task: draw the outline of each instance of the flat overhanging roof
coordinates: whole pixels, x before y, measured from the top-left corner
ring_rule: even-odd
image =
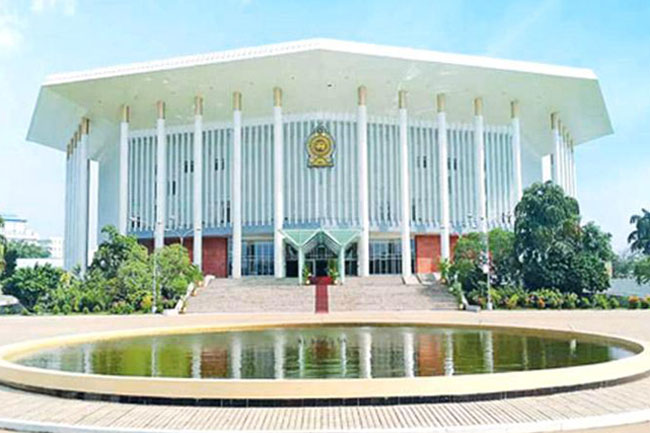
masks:
[[[471,122],[473,117],[472,99],[479,96],[484,99],[484,115],[488,124],[508,124],[510,117],[510,101],[519,100],[523,140],[540,155],[551,152],[550,112],[557,112],[577,144],[612,133],[612,128],[597,78],[591,70],[412,49],[321,39],[314,39],[142,63],[54,75],[47,78],[41,88],[27,137],[31,141],[63,150],[83,116],[91,118],[92,131],[100,140],[92,140],[91,155],[95,153],[103,137],[112,139],[117,133],[122,103],[131,106],[131,130],[154,128],[156,115],[155,102],[161,100],[166,102],[168,126],[193,123],[193,99],[197,94],[204,97],[204,118],[206,122],[231,120],[232,114],[232,91],[243,92],[243,119],[265,117],[272,115],[272,89],[277,86],[283,89],[283,109],[286,114],[325,111],[347,113],[356,111],[358,85],[365,85],[368,90],[368,115],[397,116],[397,91],[407,90],[409,116],[419,119],[435,119],[435,94],[447,93],[448,122]]]

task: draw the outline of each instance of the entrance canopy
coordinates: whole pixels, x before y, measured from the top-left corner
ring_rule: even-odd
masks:
[[[359,237],[361,233],[361,229],[329,229],[318,228],[314,229],[285,229],[281,230],[282,234],[289,243],[299,250],[306,251],[311,248],[305,248],[314,242],[320,233],[328,238],[327,239],[335,244],[339,248],[344,248]]]
[[[298,250],[298,274],[300,279],[303,275],[304,261],[305,254],[315,247],[319,242],[324,241],[332,251],[338,250],[338,267],[340,282],[344,281],[345,275],[345,249],[362,234],[360,229],[337,229],[333,228],[329,229],[319,228],[314,229],[286,229],[280,230],[286,241]]]

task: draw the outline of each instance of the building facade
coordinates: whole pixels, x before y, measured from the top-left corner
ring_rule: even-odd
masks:
[[[312,40],[50,77],[42,87],[28,139],[58,148],[65,133],[52,134],[51,118],[69,123],[66,151],[66,195],[65,266],[86,265],[100,236],[97,229],[111,223],[155,250],[170,242],[182,242],[205,273],[236,278],[247,275],[298,276],[307,268],[312,275],[322,275],[335,265],[342,275],[435,273],[441,260],[450,258],[455,240],[464,233],[513,226],[513,209],[527,184],[543,180],[542,165],[550,157],[552,179],[570,195],[577,196],[574,146],[612,132],[596,76],[586,70],[326,40]]]

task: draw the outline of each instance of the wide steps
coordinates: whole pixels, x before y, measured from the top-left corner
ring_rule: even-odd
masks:
[[[315,312],[315,286],[300,286],[297,279],[290,278],[277,280],[269,277],[246,277],[239,280],[225,279],[213,279],[207,286],[199,289],[197,295],[189,299],[185,313],[234,313],[287,312]],[[348,277],[344,285],[328,287],[329,312],[346,311],[406,311],[429,310],[452,310],[457,308],[455,299],[445,288],[437,284],[425,285],[404,285],[400,276],[374,276],[370,277]]]

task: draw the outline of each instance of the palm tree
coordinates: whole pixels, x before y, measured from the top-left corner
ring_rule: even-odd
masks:
[[[642,209],[642,215],[633,215],[630,219],[630,224],[635,224],[636,228],[628,237],[628,242],[632,251],[639,251],[646,255],[650,255],[650,213],[647,209]]]

